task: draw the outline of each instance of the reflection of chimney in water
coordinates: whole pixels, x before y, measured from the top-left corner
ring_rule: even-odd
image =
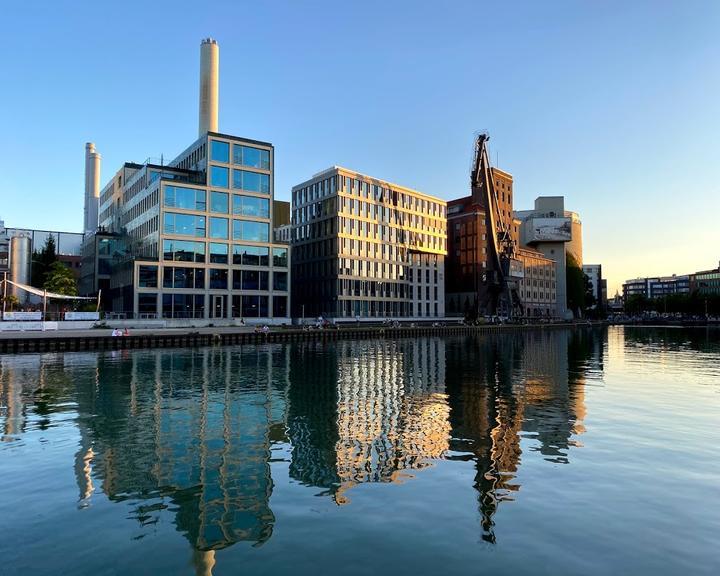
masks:
[[[218,107],[219,85],[219,46],[216,40],[208,38],[201,42],[199,106],[199,137],[203,136],[208,132],[218,132]]]

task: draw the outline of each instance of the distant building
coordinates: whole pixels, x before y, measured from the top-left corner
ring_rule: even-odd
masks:
[[[19,228],[7,228],[6,233],[9,238],[16,237],[26,237],[30,238],[30,246],[31,254],[42,250],[50,236],[54,239],[55,249],[58,261],[62,263],[70,269],[78,280],[80,276],[83,234],[81,233]]]
[[[697,293],[701,295],[720,295],[720,263],[718,268],[694,273],[689,275],[689,289],[691,293]]]
[[[4,225],[4,221],[0,219],[0,275],[9,271],[10,242],[10,238]]]
[[[602,275],[602,265],[587,264],[583,264],[582,269],[584,274],[588,277],[592,290],[592,294],[595,299],[597,307],[602,310],[606,308],[607,300],[607,284]]]
[[[637,278],[626,281],[623,285],[623,298],[627,303],[627,299],[634,296],[641,296],[646,298],[653,299],[675,294],[686,294],[690,292],[690,277],[687,275],[679,276],[674,275],[666,277],[659,277]]]
[[[446,252],[446,202],[414,190],[335,166],[292,188],[293,313],[295,317],[325,317],[342,319],[371,318],[436,318],[445,316],[445,293],[444,263]]]

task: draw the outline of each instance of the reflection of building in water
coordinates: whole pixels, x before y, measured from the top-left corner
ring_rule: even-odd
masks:
[[[271,536],[274,519],[269,503],[272,487],[269,464],[271,427],[283,420],[286,382],[273,380],[287,373],[287,348],[275,346],[239,348],[206,348],[195,351],[160,350],[130,354],[127,360],[116,362],[113,358],[101,357],[99,368],[101,387],[86,387],[80,393],[80,413],[95,415],[81,423],[92,443],[94,477],[101,480],[101,488],[112,500],[137,502],[133,515],[142,526],[158,522],[160,510],[172,509],[177,529],[187,537],[195,549],[194,560],[198,573],[209,573],[214,563],[213,551],[243,540],[261,544]]]
[[[399,471],[424,467],[429,459],[441,457],[448,447],[449,431],[447,400],[444,393],[445,363],[445,342],[442,338],[393,341],[339,342],[319,353],[309,347],[299,349],[294,353],[304,355],[301,363],[293,362],[289,398],[288,433],[293,444],[291,475],[302,482],[330,489],[339,504],[346,502],[345,491],[354,484],[365,482],[391,482],[397,480]],[[329,356],[335,360],[327,364]]]
[[[537,450],[552,462],[567,463],[569,446],[576,445],[572,436],[583,433],[584,403],[584,375],[589,366],[602,367],[602,351],[597,334],[591,331],[545,331],[466,338],[461,345],[449,348],[447,363],[455,369],[448,371],[447,380],[454,440],[452,447],[454,451],[471,455],[477,466],[476,481],[484,540],[495,542],[494,516],[501,501],[510,500],[519,488],[515,478],[521,458],[521,438],[529,442],[531,450]]]

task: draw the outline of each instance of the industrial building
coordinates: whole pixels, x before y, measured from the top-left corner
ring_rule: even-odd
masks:
[[[335,166],[292,188],[293,315],[297,317],[323,317],[349,320],[361,319],[398,318],[423,320],[441,318],[445,315],[444,262],[446,251],[446,202],[417,191],[340,167]]]
[[[216,40],[206,39],[201,44],[199,127],[198,138],[171,162],[124,163],[100,191],[100,157],[91,143],[86,146],[86,180],[85,259],[91,263],[82,283],[83,293],[93,293],[103,287],[108,288],[107,302],[111,312],[142,318],[190,318],[219,320],[246,319],[257,322],[276,323],[289,321],[289,246],[273,243],[271,228],[274,216],[274,149],[271,143],[234,136],[218,132],[219,48]]]
[[[550,318],[557,316],[557,303],[558,291],[555,261],[534,248],[521,244],[519,233],[520,222],[513,217],[513,178],[511,174],[489,165],[485,148],[487,135],[480,135],[476,144],[475,162],[471,179],[472,195],[448,201],[448,249],[446,287],[447,315],[472,318],[495,314]],[[502,306],[498,302],[504,292],[510,292]]]

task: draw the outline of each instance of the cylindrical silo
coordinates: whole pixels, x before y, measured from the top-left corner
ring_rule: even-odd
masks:
[[[219,47],[215,39],[207,38],[202,41],[201,46],[199,107],[199,136],[203,136],[208,132],[218,132],[219,69]]]
[[[18,236],[11,238],[10,249],[10,280],[17,283],[30,285],[32,252],[30,238],[25,236]],[[27,293],[15,286],[11,285],[12,289],[12,294],[16,296],[21,302],[25,301]]]

